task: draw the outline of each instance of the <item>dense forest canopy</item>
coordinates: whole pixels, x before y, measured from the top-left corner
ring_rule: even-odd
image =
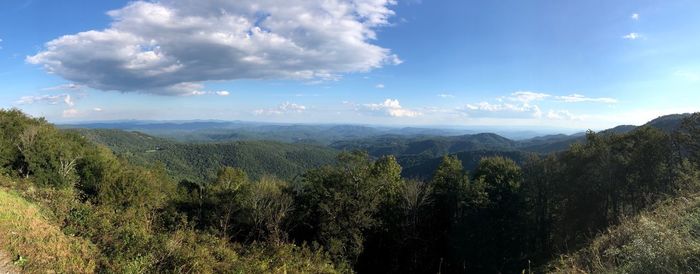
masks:
[[[492,135],[409,140],[387,150],[376,150],[374,144],[361,151],[350,141],[333,145],[342,151],[313,145],[254,142],[199,144],[178,143],[141,134],[109,131],[60,130],[40,118],[31,118],[17,110],[1,110],[0,119],[0,191],[13,193],[46,209],[61,232],[88,243],[83,254],[70,265],[73,272],[223,273],[227,272],[382,273],[500,273],[561,271],[563,266],[550,263],[562,255],[585,249],[596,236],[663,201],[677,197],[688,197],[700,191],[700,113],[681,117],[673,127],[645,126],[619,132],[587,133],[582,142],[572,142],[568,149],[548,154],[515,149],[523,146]],[[34,261],[31,252],[2,237],[0,243],[25,260],[20,266],[30,272],[67,271],[64,264]],[[695,259],[664,268],[661,272],[692,272],[700,269],[700,253],[682,253]],[[421,169],[407,177],[403,164]]]

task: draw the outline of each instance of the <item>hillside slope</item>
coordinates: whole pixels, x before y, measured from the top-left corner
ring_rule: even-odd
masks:
[[[68,132],[74,132],[96,143],[104,145],[136,165],[145,166],[162,163],[173,178],[179,181],[185,179],[192,181],[209,180],[213,178],[216,171],[222,166],[240,167],[250,176],[255,179],[263,175],[272,175],[284,179],[290,179],[308,169],[331,163],[335,160],[337,153],[334,149],[305,144],[293,144],[270,141],[244,141],[217,143],[182,143],[152,136],[143,133],[109,129],[72,129]]]
[[[66,235],[54,224],[50,222],[39,207],[16,194],[0,187],[0,251],[7,255],[13,262],[13,267],[20,267],[24,273],[47,273],[51,272],[66,273],[87,273],[94,272],[96,265],[96,247],[82,238]]]
[[[558,273],[700,273],[700,195],[689,198],[677,198],[661,204],[654,209],[624,221],[619,225],[610,229],[605,233],[595,238],[588,246],[573,254],[563,256],[558,260],[550,264],[550,271]]]
[[[150,135],[187,142],[223,142],[253,140],[262,140],[295,143],[310,143],[326,145],[336,141],[357,139],[390,134],[395,135],[408,136],[423,135],[448,136],[459,135],[474,132],[469,130],[422,128],[410,128],[378,127],[358,125],[310,124],[280,124],[234,121],[230,122],[222,121],[171,121],[167,122],[147,121],[114,121],[110,122],[77,124],[71,125],[61,125],[62,128],[81,129],[114,129],[143,132]]]
[[[3,251],[0,251],[0,273],[5,274],[12,274],[19,273],[17,269],[14,266],[9,256],[5,255]]]

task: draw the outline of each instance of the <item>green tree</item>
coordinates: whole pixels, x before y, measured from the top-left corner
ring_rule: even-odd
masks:
[[[225,238],[230,237],[233,229],[236,224],[235,219],[240,214],[243,207],[243,201],[248,192],[250,187],[246,173],[241,168],[223,167],[218,171],[216,180],[209,192],[210,202],[213,208],[208,215],[211,220],[218,220],[218,228],[221,234]]]
[[[475,261],[478,271],[497,272],[510,272],[522,269],[524,257],[525,221],[523,217],[525,212],[522,190],[522,170],[514,161],[501,157],[488,157],[482,159],[474,173],[475,180],[483,183],[488,199],[487,203],[479,215],[479,220],[471,225],[476,226],[480,236],[472,243],[480,247],[477,254],[472,253],[471,259]]]
[[[684,145],[686,149],[690,159],[700,168],[700,113],[695,113],[690,116],[685,118],[681,125],[680,133],[681,141]]]
[[[433,244],[431,253],[430,264],[434,268],[429,270],[439,269],[443,271],[454,271],[461,272],[465,271],[466,260],[474,250],[471,245],[475,236],[475,232],[470,223],[473,219],[477,218],[476,213],[484,204],[486,197],[481,181],[471,182],[467,173],[463,168],[461,161],[455,156],[445,156],[436,170],[431,183],[432,216],[431,221],[431,240]]]
[[[320,242],[336,262],[347,261],[355,263],[363,250],[367,232],[376,227],[380,222],[377,215],[387,192],[392,189],[396,173],[395,165],[391,161],[375,166],[366,153],[361,152],[341,153],[336,166],[327,166],[310,170],[303,175],[300,183],[296,188],[296,218],[303,226],[297,228],[295,234],[302,239]]]
[[[287,241],[287,233],[284,227],[284,223],[287,219],[293,208],[293,200],[290,194],[286,191],[287,183],[272,177],[266,176],[256,183],[252,185],[249,194],[245,199],[245,206],[252,228],[250,233],[252,238],[258,240],[264,240],[275,246],[279,246]]]

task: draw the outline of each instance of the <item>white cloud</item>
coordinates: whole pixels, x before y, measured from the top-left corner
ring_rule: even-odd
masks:
[[[364,104],[363,107],[368,110],[375,112],[383,113],[392,117],[416,117],[422,115],[420,112],[402,107],[397,99],[387,99],[382,103],[374,104]]]
[[[494,104],[486,102],[482,102],[477,104],[467,104],[464,110],[469,116],[478,117],[492,117],[515,118],[522,118],[524,113],[528,115],[526,116],[538,118],[542,116],[542,113],[540,107],[536,105],[503,103]]]
[[[543,111],[539,104],[535,104],[535,102],[545,101],[550,104],[557,102],[562,103],[570,103],[587,102],[611,104],[617,103],[616,99],[607,97],[593,98],[578,94],[574,94],[563,96],[555,96],[546,93],[527,91],[518,91],[506,96],[496,98],[497,103],[492,103],[485,101],[474,104],[468,104],[463,108],[459,110],[468,116],[478,118],[514,118],[518,119],[529,118],[541,118],[544,116]],[[572,120],[579,119],[583,116],[576,116],[567,111],[553,111],[551,110],[547,112],[546,118],[560,120]]]
[[[93,108],[93,111],[96,112],[102,112],[103,110],[103,109],[99,107],[97,107]]]
[[[481,102],[476,104],[467,104],[462,111],[471,117],[480,118],[488,117],[491,118],[538,118],[542,117],[542,109],[537,105],[531,103],[544,100],[552,96],[545,93],[530,91],[516,91],[505,97],[501,97],[497,98],[498,103]]]
[[[72,118],[76,117],[80,115],[80,113],[77,109],[71,108],[63,111],[62,116],[62,117],[67,118]]]
[[[454,98],[455,96],[451,94],[438,94],[437,96],[445,99],[450,98]]]
[[[402,61],[388,49],[372,44],[377,37],[376,28],[389,25],[389,18],[395,14],[389,7],[396,4],[396,0],[344,0],[322,1],[294,0],[245,0],[233,1],[211,0],[164,0],[157,2],[135,1],[120,9],[107,12],[113,21],[108,29],[87,31],[60,37],[46,43],[44,50],[26,58],[27,62],[44,66],[45,70],[75,83],[97,89],[170,95],[191,95],[193,91],[201,90],[201,82],[213,80],[261,79],[333,79],[344,73],[368,71],[389,64],[398,64]]]
[[[565,110],[550,110],[547,115],[547,118],[555,120],[583,120],[583,116],[578,116],[573,114],[569,111]]]
[[[85,87],[86,86],[74,83],[67,83],[69,84],[64,84],[46,88],[41,89],[44,91],[82,91]]]
[[[301,113],[307,110],[307,107],[302,105],[297,104],[288,102],[285,102],[274,108],[264,109],[259,109],[254,111],[254,115],[278,115],[290,113]]]
[[[635,40],[639,39],[643,37],[641,34],[634,32],[632,32],[623,36],[622,37],[623,39],[630,40]]]
[[[568,103],[589,102],[604,103],[609,104],[613,104],[618,102],[616,99],[607,97],[595,98],[586,97],[586,96],[578,94],[570,94],[572,95],[562,96],[557,96],[556,99],[560,100],[560,101]]]
[[[381,89],[385,88],[385,85],[381,83],[379,84],[378,84],[374,87],[376,88]]]
[[[474,117],[514,118],[538,118],[542,117],[542,109],[537,105],[532,103],[537,101],[541,101],[547,98],[551,97],[551,95],[544,93],[529,91],[518,91],[510,94],[509,96],[496,98],[500,102],[498,103],[481,102],[476,104],[467,104],[463,110],[468,115]]]
[[[530,91],[519,91],[512,93],[510,98],[509,99],[513,101],[518,101],[527,104],[533,101],[539,101],[544,99],[548,97],[550,97],[550,95],[543,93],[534,92]]]
[[[2,41],[4,40],[0,38],[0,43],[4,42]],[[3,48],[0,44],[0,50],[3,49]]]
[[[640,19],[640,15],[637,13],[633,13],[630,18],[631,18],[631,19],[636,21]]]
[[[217,91],[209,91],[197,90],[193,90],[186,94],[182,94],[182,95],[187,96],[196,96],[209,95],[228,96],[230,95],[230,92],[225,90]]]
[[[39,103],[47,103],[52,105],[56,105],[62,103],[66,104],[66,105],[71,107],[75,105],[75,102],[69,94],[61,94],[57,95],[50,95],[28,96],[24,96],[19,99],[16,103],[21,105]]]

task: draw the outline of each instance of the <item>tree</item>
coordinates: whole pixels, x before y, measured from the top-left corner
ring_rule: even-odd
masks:
[[[430,264],[434,269],[462,272],[466,270],[466,261],[474,250],[471,243],[476,236],[469,222],[476,217],[476,212],[482,207],[486,197],[483,186],[479,181],[471,182],[467,173],[463,168],[461,161],[455,156],[445,156],[436,170],[431,183],[432,216],[431,221],[431,237],[430,242],[432,242]]]
[[[483,183],[488,199],[487,203],[476,223],[471,224],[477,228],[480,236],[474,244],[480,247],[477,253],[470,256],[480,271],[497,272],[510,272],[522,269],[524,257],[525,223],[523,217],[525,212],[524,201],[521,190],[522,182],[522,170],[514,161],[501,157],[483,157],[474,173],[475,180]]]
[[[0,172],[7,174],[15,174],[26,177],[27,173],[27,165],[24,161],[20,150],[21,144],[20,137],[28,127],[36,127],[46,122],[42,119],[31,119],[19,110],[15,109],[9,110],[0,110]]]
[[[700,113],[695,113],[687,117],[683,120],[680,131],[681,141],[684,144],[690,159],[700,168]]]
[[[234,217],[239,214],[243,207],[243,199],[245,199],[245,193],[249,191],[249,185],[246,173],[241,168],[223,167],[218,171],[216,180],[209,193],[211,201],[213,205],[213,211],[208,215],[215,220],[218,220],[218,227],[221,234],[224,238],[228,238],[231,234],[232,226],[234,223]]]
[[[522,190],[525,206],[527,222],[527,231],[528,237],[527,241],[529,258],[536,262],[542,262],[546,261],[553,250],[552,245],[552,235],[554,234],[556,213],[559,198],[557,191],[561,171],[561,167],[556,156],[552,155],[541,157],[537,155],[531,155],[523,165],[523,181]]]
[[[283,226],[284,222],[293,208],[293,199],[285,190],[287,186],[286,182],[267,176],[251,186],[250,194],[246,197],[245,205],[252,227],[250,235],[254,239],[265,240],[269,243],[275,246],[279,246],[287,241],[287,234]]]
[[[295,189],[296,203],[296,219],[301,225],[295,228],[295,234],[298,238],[321,243],[336,262],[348,261],[355,264],[363,250],[367,232],[376,227],[380,222],[377,216],[380,206],[385,199],[385,195],[390,189],[396,174],[396,167],[390,160],[377,166],[371,161],[365,152],[347,152],[339,155],[337,166],[327,166],[310,170],[304,174]]]

